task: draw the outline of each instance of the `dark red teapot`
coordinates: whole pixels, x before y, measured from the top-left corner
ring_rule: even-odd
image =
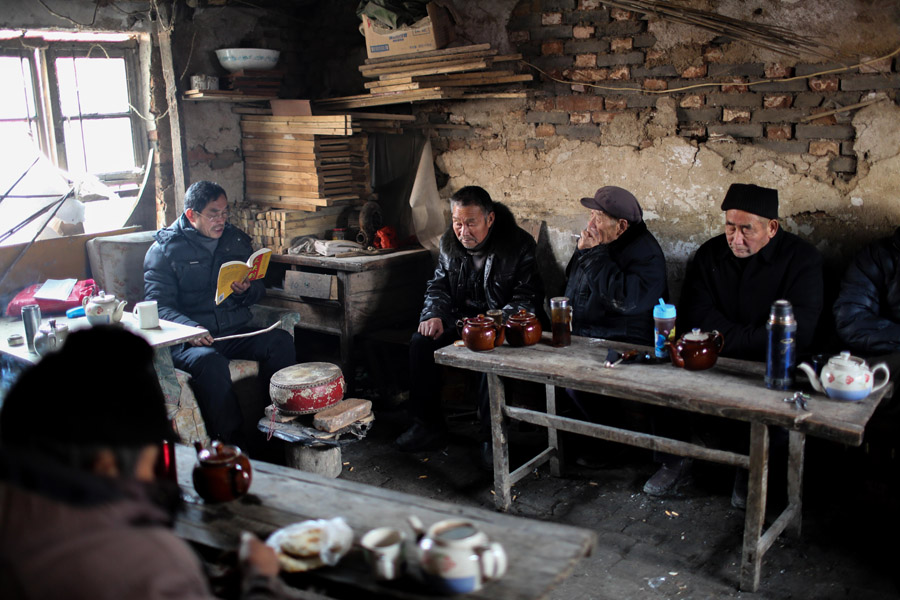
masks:
[[[195,443],[198,461],[193,470],[193,483],[198,494],[207,502],[224,502],[236,499],[246,494],[249,489],[252,477],[250,461],[241,451],[238,447],[224,444],[214,440],[211,449],[203,449],[199,442]]]
[[[461,321],[462,327],[461,333],[462,339],[466,347],[474,351],[488,351],[503,342],[498,333],[498,327],[494,320],[480,313],[477,317],[466,318]]]
[[[724,345],[724,338],[718,331],[702,332],[698,329],[694,329],[690,332],[685,334],[674,344],[667,344],[672,362],[675,366],[684,368],[688,370],[702,370],[710,368],[715,365],[719,353]]]
[[[520,309],[517,314],[512,315],[507,319],[506,326],[506,338],[507,342],[510,346],[519,347],[528,346],[536,344],[541,340],[542,330],[540,323],[535,315],[526,311],[525,309]]]

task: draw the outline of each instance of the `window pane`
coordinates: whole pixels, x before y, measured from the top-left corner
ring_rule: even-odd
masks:
[[[64,130],[68,168],[73,173],[86,171],[95,174],[131,170],[136,166],[132,142],[131,120],[127,118],[114,118],[112,119],[72,120],[65,123]]]
[[[34,104],[31,74],[28,63],[28,59],[22,59],[18,57],[0,57],[0,81],[4,82],[0,89],[0,119],[13,118],[25,118],[34,116]]]
[[[0,138],[3,142],[0,146],[0,194],[4,193],[24,171],[39,152],[35,133],[31,132],[28,122],[24,121],[18,122],[8,122],[0,122]]]
[[[61,112],[64,116],[71,117],[90,114],[124,113],[128,111],[128,92],[125,69],[125,61],[121,58],[57,58],[55,62],[59,87]]]

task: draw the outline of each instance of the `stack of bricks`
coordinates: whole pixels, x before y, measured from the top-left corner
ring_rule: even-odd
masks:
[[[253,205],[248,205],[235,210],[231,222],[251,236],[254,249],[268,247],[278,254],[285,254],[299,236],[313,235],[321,239],[327,238],[326,233],[338,226],[342,214],[346,209],[342,207],[326,207],[314,212],[280,209],[272,210]]]
[[[608,7],[598,0],[537,0],[519,3],[508,24],[510,39],[527,61],[542,71],[539,93],[523,117],[534,128],[534,136],[519,145],[541,149],[545,139],[553,136],[602,142],[602,134],[612,121],[625,113],[639,114],[655,108],[660,98],[671,97],[675,104],[678,135],[702,141],[726,136],[775,151],[830,157],[830,171],[848,176],[855,172],[853,111],[831,112],[835,109],[884,97],[896,100],[900,83],[900,66],[889,58],[875,61],[872,56],[859,56],[855,62],[868,64],[835,73],[818,74],[847,66],[828,63],[802,64],[758,63],[732,64],[724,62],[724,50],[714,41],[702,46],[680,48],[679,63],[687,66],[675,67],[665,51],[656,49],[656,39],[641,14]],[[487,148],[486,142],[464,132],[449,136],[448,148],[465,144]],[[439,115],[429,115],[432,122],[440,122]]]

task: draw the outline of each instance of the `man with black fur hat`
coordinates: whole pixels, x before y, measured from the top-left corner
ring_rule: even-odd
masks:
[[[118,327],[100,327],[72,332],[60,352],[49,354],[23,374],[6,397],[0,412],[0,594],[1,598],[121,600],[155,598],[212,598],[200,563],[191,548],[170,529],[181,494],[177,484],[155,479],[155,466],[161,442],[174,436],[166,414],[162,392],[152,364],[153,351],[144,340]],[[282,598],[277,558],[272,550],[249,533],[242,536],[243,598]]]
[[[725,214],[725,232],[700,246],[688,267],[678,306],[677,328],[683,332],[698,328],[704,331],[718,330],[725,338],[721,356],[760,361],[766,360],[767,333],[766,324],[771,306],[778,299],[791,301],[797,325],[796,337],[799,353],[810,347],[823,306],[823,278],[822,257],[815,248],[795,235],[781,229],[778,220],[778,191],[750,184],[731,184],[721,207]],[[689,464],[688,459],[679,459],[677,465],[666,465],[645,484],[646,493],[661,495],[674,489]],[[745,504],[746,470],[737,480],[731,503],[740,508]]]
[[[410,387],[409,406],[414,418],[414,424],[396,440],[400,450],[413,452],[442,446],[446,430],[440,403],[440,374],[434,362],[434,351],[459,339],[456,322],[460,319],[486,313],[489,309],[501,309],[507,317],[523,309],[536,314],[543,314],[543,287],[536,265],[534,237],[516,225],[514,217],[507,207],[493,201],[487,191],[477,186],[466,186],[457,191],[450,199],[452,223],[441,239],[439,260],[433,277],[428,283],[419,326],[410,343]],[[489,419],[486,388],[479,393],[482,430],[481,460],[486,468],[490,462]]]
[[[657,241],[644,222],[642,210],[636,198],[627,190],[614,186],[606,186],[597,190],[594,196],[581,199],[581,204],[590,210],[590,218],[578,241],[577,248],[567,267],[567,283],[565,295],[570,299],[573,311],[573,334],[649,345],[653,340],[653,307],[659,299],[668,297],[665,257]]]

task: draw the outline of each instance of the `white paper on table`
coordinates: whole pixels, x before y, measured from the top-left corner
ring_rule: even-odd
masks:
[[[34,295],[35,299],[58,300],[67,300],[77,281],[75,278],[61,280],[49,279],[40,287]]]

